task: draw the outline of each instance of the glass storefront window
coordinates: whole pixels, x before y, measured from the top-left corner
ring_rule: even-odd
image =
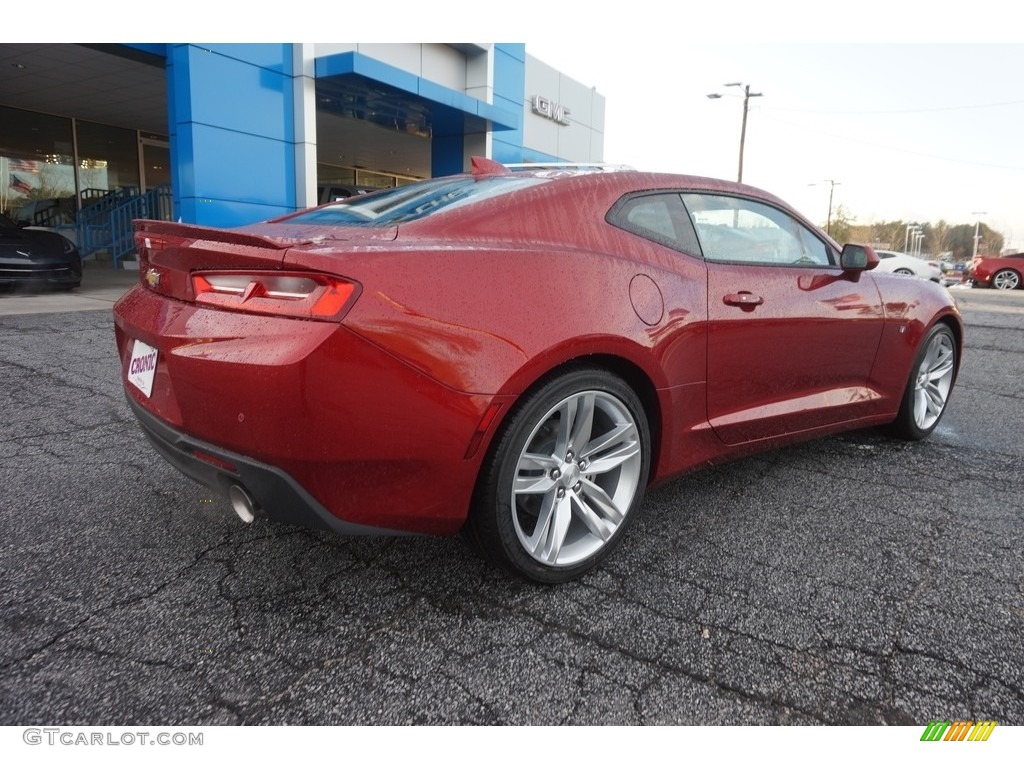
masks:
[[[317,176],[319,184],[355,184],[355,169],[319,163],[317,166]]]
[[[140,133],[140,150],[142,155],[143,177],[141,181],[142,191],[148,191],[158,186],[171,184],[170,157],[169,143],[167,138],[154,134]]]
[[[75,177],[71,120],[0,106],[0,211],[13,218],[19,218],[33,223],[62,224],[73,219],[75,208]]]
[[[138,131],[0,106],[0,213],[27,224],[59,228],[74,225],[77,211],[111,192],[126,190],[132,194],[170,182],[169,153],[166,137],[147,134],[140,137]],[[146,172],[145,180],[140,178],[140,148]],[[77,167],[73,135],[77,137]]]
[[[77,120],[79,186],[84,205],[108,192],[127,188],[137,191],[140,185],[139,175],[138,138],[136,131]]]
[[[405,185],[420,180],[416,177],[399,175],[341,166],[337,166],[324,163],[317,163],[318,184],[322,187],[326,185],[348,185],[362,189],[386,189]]]

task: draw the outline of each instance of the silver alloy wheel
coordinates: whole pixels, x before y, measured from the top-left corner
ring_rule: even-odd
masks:
[[[546,566],[570,566],[593,556],[609,541],[623,522],[641,486],[643,460],[641,442],[635,418],[621,400],[608,392],[592,390],[572,394],[549,410],[532,431],[517,461],[512,489],[511,507],[514,526],[520,543],[531,558]]]
[[[995,288],[1003,290],[1012,290],[1017,288],[1020,282],[1020,278],[1018,274],[1012,270],[1005,269],[996,272],[993,278],[992,283]]]
[[[932,338],[918,369],[915,383],[913,416],[918,429],[927,430],[932,428],[941,416],[948,399],[953,380],[955,367],[955,354],[954,343],[949,333],[937,333]]]

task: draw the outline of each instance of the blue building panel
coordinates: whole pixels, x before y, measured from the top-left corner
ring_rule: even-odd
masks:
[[[518,116],[521,113],[524,103],[522,98],[516,101],[497,94],[493,98],[493,106],[497,109],[514,113]],[[517,118],[517,128],[520,121]]]
[[[525,83],[525,44],[496,44],[494,48],[494,74],[493,105],[495,109],[512,113],[517,116],[515,128],[492,134],[492,155],[495,160],[506,163],[514,163],[523,162],[523,148],[524,134],[520,116],[523,114]]]
[[[208,47],[192,45],[170,45],[167,67],[172,165],[172,184],[176,215],[188,222],[221,227],[244,224],[296,209],[293,83],[290,76],[290,46],[286,57],[280,45],[270,44],[262,56],[257,46],[221,46],[249,59],[235,58]],[[280,62],[287,57],[289,69],[283,72],[251,62]]]
[[[175,120],[179,122],[197,122],[252,134],[271,137],[286,141],[294,141],[294,123],[291,112],[292,78],[276,71],[246,63],[194,45],[175,46],[172,56],[174,68],[185,68],[186,76],[177,76]],[[221,83],[222,87],[195,87],[196,83]]]
[[[288,44],[133,44],[138,51],[158,56],[166,51],[169,125],[175,216],[185,221],[214,226],[236,226],[294,211],[296,204],[296,143],[310,138],[295,135],[292,46]],[[491,104],[354,51],[316,58],[316,78],[353,76],[357,82],[373,81],[429,106],[432,121],[431,174],[437,176],[463,171],[467,131],[475,134],[490,126],[492,155],[498,162],[553,162],[558,158],[523,147],[523,120],[526,52],[524,44],[495,44]]]
[[[478,112],[479,115],[491,122],[493,129],[497,131],[512,130],[521,130],[521,118],[519,110],[511,109],[504,109],[491,105],[480,102],[481,107]]]
[[[492,159],[502,163],[518,163],[523,162],[523,149],[520,144],[509,142],[498,137],[501,136],[497,134],[492,137],[492,145],[491,149]]]
[[[519,61],[525,64],[526,58],[526,47],[525,43],[496,43],[494,47],[496,51]]]
[[[494,51],[494,95],[522,105],[524,101],[525,75],[525,44],[496,44]]]
[[[214,198],[196,198],[191,197],[180,200],[180,214],[183,221],[203,225],[227,228],[246,225],[294,212],[294,207],[263,205],[239,202],[234,200],[221,200]]]
[[[196,196],[264,205],[284,205],[295,208],[295,151],[292,143],[205,125],[195,125],[189,133]]]
[[[455,133],[445,136],[434,136],[431,143],[431,175],[435,177],[461,173],[465,170],[464,166],[465,140],[462,134]]]
[[[467,95],[422,78],[417,78],[417,93],[429,101],[451,107],[470,114],[477,114],[481,101]]]
[[[349,74],[357,74],[412,94],[418,93],[420,77],[362,54],[352,51],[319,58],[315,60],[315,74],[317,78]]]
[[[289,74],[293,69],[292,56],[292,45],[279,43],[275,44],[222,43],[210,44],[195,43],[193,45],[201,50],[216,53],[243,63],[252,65],[284,74]]]
[[[492,110],[505,116],[510,122],[506,123],[507,127],[512,130],[521,130],[523,104],[522,100],[517,103],[503,97],[495,96]]]
[[[418,76],[354,51],[350,51],[317,58],[315,64],[316,78],[325,78],[349,75],[358,75],[441,106],[453,108],[470,115],[480,117],[491,122],[496,129],[515,129],[520,123],[517,109],[501,109],[463,93]]]

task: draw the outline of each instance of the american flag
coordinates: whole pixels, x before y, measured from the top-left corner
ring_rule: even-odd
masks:
[[[17,175],[11,174],[10,179],[9,187],[14,190],[23,194],[30,194],[33,188],[24,180]]]
[[[31,160],[15,158],[10,158],[8,161],[8,167],[11,172],[18,171],[30,173],[39,173],[39,162],[35,160]]]

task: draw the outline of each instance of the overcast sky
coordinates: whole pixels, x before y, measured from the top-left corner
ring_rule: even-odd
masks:
[[[1019,248],[1024,243],[1024,44],[687,44],[669,48],[632,41],[615,46],[615,55],[587,43],[527,39],[528,52],[606,95],[605,159],[643,169],[736,178],[743,89],[722,87],[727,81],[748,83],[763,96],[750,99],[743,181],[778,194],[814,220],[824,223],[828,213],[829,179],[835,180],[833,207],[841,205],[860,223],[884,220],[974,222],[975,214]],[[707,99],[710,92],[730,94],[729,98]]]
[[[828,178],[836,181],[834,205],[843,205],[858,223],[894,219],[972,223],[977,212],[1013,246],[1024,249],[1024,31],[1013,4],[999,0],[921,3],[904,0],[858,0],[856,4],[800,0],[634,1],[615,3],[538,0],[390,0],[385,4],[353,0],[305,0],[298,5],[237,8],[201,0],[179,0],[151,11],[128,0],[98,0],[77,12],[70,6],[39,33],[77,42],[93,30],[104,39],[163,42],[203,38],[216,41],[421,42],[498,40],[526,43],[528,52],[606,96],[605,160],[645,169],[735,178],[741,117],[740,89],[723,89],[722,84],[741,80],[765,95],[751,100],[743,180],[779,195],[817,222],[824,222],[828,208]],[[709,101],[706,93],[732,90],[737,96]],[[97,4],[105,6],[101,28]]]

